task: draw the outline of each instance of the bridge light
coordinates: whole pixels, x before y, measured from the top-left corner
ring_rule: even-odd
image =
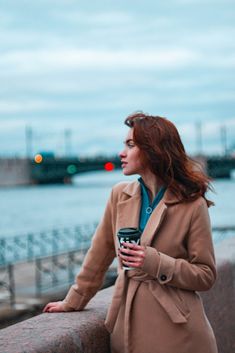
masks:
[[[107,171],[113,171],[115,169],[115,165],[111,162],[107,162],[106,164],[105,162],[104,169]]]
[[[40,154],[36,154],[34,158],[34,161],[39,164],[42,163],[43,159],[42,155]]]
[[[77,167],[74,165],[72,164],[67,167],[67,172],[70,174],[75,174],[77,171]]]

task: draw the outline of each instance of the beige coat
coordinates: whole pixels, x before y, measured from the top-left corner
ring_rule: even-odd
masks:
[[[205,200],[201,198],[189,203],[180,202],[167,190],[163,198],[153,212],[145,228],[141,238],[141,244],[146,246],[146,256],[142,270],[123,271],[120,264],[119,275],[115,285],[115,290],[111,306],[108,313],[105,324],[111,335],[111,341],[112,353],[216,353],[217,349],[213,332],[204,312],[201,300],[196,291],[204,291],[210,289],[216,279],[216,272],[210,225],[207,206]],[[87,254],[81,271],[77,277],[76,282],[69,291],[64,301],[66,309],[82,310],[91,298],[101,286],[105,272],[117,253],[118,245],[116,234],[121,227],[138,227],[141,202],[140,186],[138,182],[117,184],[113,189],[105,210],[104,216],[95,233],[91,247]]]

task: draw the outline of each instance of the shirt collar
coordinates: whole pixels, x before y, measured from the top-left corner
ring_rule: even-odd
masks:
[[[139,194],[141,191],[141,186],[139,181],[132,181],[134,182],[130,182],[123,188],[123,192],[128,195],[130,196],[134,196]],[[182,202],[169,188],[167,188],[164,194],[163,198],[163,202],[167,205],[176,204]]]
[[[166,190],[166,187],[164,186],[161,187],[155,196],[152,202],[150,200],[147,186],[145,184],[142,178],[140,177],[138,180],[141,186],[142,196],[145,203],[152,207],[156,207],[155,206],[162,198]]]

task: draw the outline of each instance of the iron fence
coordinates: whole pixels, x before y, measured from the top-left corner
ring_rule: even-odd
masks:
[[[5,238],[0,238],[0,267],[21,262],[27,262],[32,261],[38,258],[46,257],[76,250],[81,251],[89,246],[91,238],[97,225],[95,222],[90,224],[84,224],[71,228],[54,229],[36,233],[32,233]]]
[[[74,277],[82,263],[85,255],[90,245],[91,239],[98,223],[91,224],[84,224],[71,228],[54,229],[47,231],[0,239],[0,303],[4,303],[9,302],[12,307],[15,303],[17,292],[15,282],[15,274],[20,264],[33,263],[29,270],[34,271],[34,280],[35,296],[40,297],[45,290],[55,290],[56,286],[68,284],[74,282]],[[225,227],[221,226],[212,228],[214,245],[226,239],[235,236],[235,226]]]

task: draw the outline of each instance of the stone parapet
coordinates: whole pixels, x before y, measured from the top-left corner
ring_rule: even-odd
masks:
[[[11,326],[0,331],[0,352],[3,353],[89,353],[109,353],[109,335],[104,326],[104,320],[107,312],[107,308],[111,301],[113,286],[99,292],[89,304],[85,310],[80,312],[58,313],[49,314],[45,313]]]

